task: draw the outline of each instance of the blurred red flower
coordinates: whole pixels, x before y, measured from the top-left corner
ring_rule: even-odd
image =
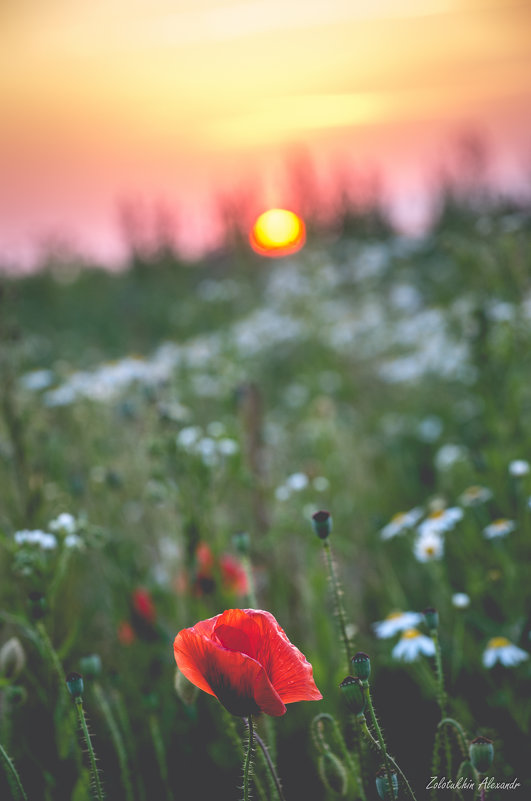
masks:
[[[133,628],[129,622],[124,620],[125,621],[121,621],[118,627],[117,635],[119,640],[122,644],[127,646],[132,644],[136,640],[136,635]]]
[[[249,590],[248,578],[245,570],[237,559],[230,554],[223,554],[220,558],[220,566],[224,588],[228,591],[241,596],[246,595]]]
[[[132,594],[132,604],[134,612],[144,621],[150,624],[154,624],[156,619],[156,609],[151,594],[147,589],[141,588],[136,588]]]
[[[323,697],[314,683],[312,666],[298,649],[291,643],[273,615],[265,611],[249,609],[232,609],[179,632],[174,643],[174,654],[179,669],[196,686],[217,698],[234,715],[247,716],[261,711],[273,716],[282,716],[286,711],[285,704],[305,700],[318,700]]]

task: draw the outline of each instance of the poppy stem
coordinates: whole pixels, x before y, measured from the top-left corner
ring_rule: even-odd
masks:
[[[286,801],[285,797],[282,790],[281,783],[270,755],[269,750],[264,742],[255,730],[254,736],[261,749],[267,765],[273,779],[280,801]],[[247,726],[249,726],[249,722],[245,721]]]
[[[245,718],[249,733],[247,750],[244,761],[243,772],[243,801],[250,801],[249,786],[249,778],[252,758],[252,754],[254,738],[254,732],[252,716],[251,714],[246,720]]]
[[[11,793],[15,801],[27,801],[27,796],[23,787],[19,776],[13,762],[0,743],[0,762],[4,767]]]
[[[326,538],[322,542],[328,569],[330,582],[332,587],[334,597],[335,611],[338,620],[346,658],[347,662],[347,670],[350,670],[350,653],[351,647],[347,631],[346,617],[342,601],[342,591],[337,574],[329,542]]]
[[[104,797],[94,750],[92,743],[90,734],[88,729],[84,712],[82,698],[79,696],[74,699],[79,725],[82,731],[89,757],[90,765],[91,785],[94,796],[99,801],[103,801]]]

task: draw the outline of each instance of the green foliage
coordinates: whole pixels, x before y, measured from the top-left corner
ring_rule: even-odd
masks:
[[[528,653],[531,592],[526,572],[531,556],[530,475],[512,476],[507,468],[514,459],[531,459],[531,236],[525,216],[503,208],[459,215],[451,203],[434,232],[418,242],[387,234],[380,241],[345,237],[328,246],[317,241],[293,259],[270,263],[253,257],[187,266],[170,259],[114,275],[93,269],[74,274],[53,265],[39,276],[4,280],[0,401],[0,645],[17,636],[27,660],[17,677],[0,685],[0,740],[13,758],[29,798],[87,798],[87,759],[78,752],[67,693],[56,674],[80,670],[80,660],[94,654],[101,659],[101,675],[85,678],[84,703],[109,799],[234,797],[241,767],[219,705],[207,694],[176,693],[172,641],[178,630],[226,609],[249,604],[248,558],[252,567],[258,607],[270,610],[313,666],[323,702],[292,705],[275,726],[279,769],[287,798],[325,799],[318,772],[334,792],[344,793],[344,770],[355,775],[341,749],[315,754],[309,744],[309,722],[317,712],[343,714],[339,689],[346,672],[321,543],[311,530],[311,514],[327,508],[335,520],[330,538],[346,615],[344,639],[371,655],[371,684],[387,747],[423,798],[438,715],[432,658],[421,656],[409,665],[392,657],[398,637],[378,639],[372,626],[394,610],[437,609],[446,709],[474,737],[482,733],[495,740],[494,774],[500,781],[525,776],[531,703],[526,689],[531,659],[511,667],[482,664],[489,640],[503,637]],[[442,558],[422,562],[415,555],[418,522],[384,541],[380,532],[397,512],[420,508],[423,514],[458,506],[464,517],[445,533]],[[55,535],[54,548],[14,539],[24,529]],[[507,536],[487,539],[484,528],[500,517],[515,522]],[[381,759],[373,748],[360,767],[373,784]],[[484,502],[467,506],[462,494],[473,485],[490,490]],[[455,772],[463,760],[462,743],[447,735]],[[63,512],[73,515],[72,529],[49,526]],[[257,780],[267,788],[265,766],[257,759]],[[469,606],[455,606],[454,593],[467,593]],[[244,555],[233,536],[247,531]],[[356,739],[346,724],[345,742]]]

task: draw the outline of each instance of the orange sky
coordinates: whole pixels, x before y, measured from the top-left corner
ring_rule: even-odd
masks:
[[[471,129],[481,133],[497,158],[497,172],[506,182],[516,182],[531,162],[531,2],[509,0],[141,0],[45,0],[1,0],[0,15],[3,42],[0,54],[0,254],[27,259],[44,238],[62,232],[84,250],[105,256],[119,253],[118,204],[125,199],[138,199],[149,205],[162,199],[181,218],[181,233],[189,244],[202,244],[210,225],[213,194],[260,180],[267,202],[281,206],[287,197],[282,177],[285,160],[302,149],[321,169],[380,167],[393,192],[411,203],[428,181],[429,165],[440,160],[460,133]]]

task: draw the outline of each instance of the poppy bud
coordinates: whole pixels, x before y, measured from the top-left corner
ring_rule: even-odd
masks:
[[[332,528],[332,519],[330,513],[327,511],[321,510],[312,515],[312,524],[315,532],[319,538],[323,540],[327,539],[331,532]]]
[[[346,708],[352,713],[356,715],[361,715],[365,709],[366,699],[363,686],[360,678],[348,676],[343,680],[339,686]]]
[[[195,703],[198,693],[198,688],[187,679],[181,671],[177,668],[176,670],[174,686],[177,694],[183,703],[187,706],[191,706]]]
[[[0,676],[10,681],[15,679],[23,669],[26,661],[24,650],[18,638],[12,637],[4,643],[0,650]]]
[[[232,538],[232,542],[235,549],[239,555],[244,556],[249,555],[250,543],[250,538],[248,532],[239,532],[234,534]]]
[[[390,773],[392,788],[389,788],[389,784],[386,771],[383,767],[376,773],[376,787],[379,798],[385,801],[389,801],[389,799],[396,799],[398,795],[398,779],[395,772]]]
[[[80,666],[85,676],[90,679],[93,679],[97,677],[101,674],[102,666],[101,659],[98,654],[91,654],[80,659]]]
[[[46,613],[46,603],[43,593],[36,591],[29,592],[29,610],[32,620],[37,621],[42,619]]]
[[[354,675],[363,681],[367,681],[370,675],[371,669],[370,657],[365,652],[357,652],[351,661]]]
[[[485,773],[493,762],[494,752],[493,742],[489,739],[481,736],[474,739],[471,743],[469,749],[470,759],[475,769],[480,773]]]
[[[439,625],[439,618],[438,613],[436,609],[431,607],[427,607],[423,612],[426,624],[430,632],[437,630]]]
[[[73,672],[67,675],[66,680],[67,687],[70,693],[74,700],[82,697],[84,689],[84,685],[83,678],[79,673]]]
[[[345,768],[339,758],[329,750],[319,756],[318,765],[318,769],[321,780],[326,788],[341,797],[345,796],[347,792],[348,782],[348,777]]]

